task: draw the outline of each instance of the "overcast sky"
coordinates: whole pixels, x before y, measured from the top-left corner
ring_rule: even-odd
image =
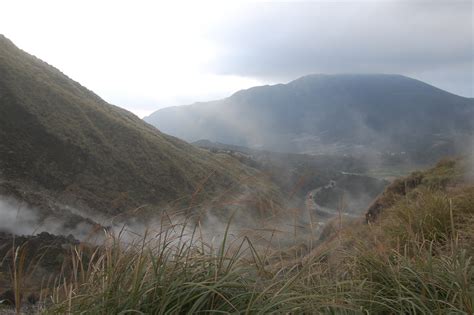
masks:
[[[2,0],[0,10],[0,32],[9,38],[21,48],[55,66],[72,78],[94,91],[106,100],[129,110],[142,117],[159,108],[225,97],[240,89],[262,84],[283,83],[310,73],[398,73],[417,78],[456,94],[474,97],[473,1],[442,0],[360,1],[291,1],[287,2],[199,1],[96,1]]]

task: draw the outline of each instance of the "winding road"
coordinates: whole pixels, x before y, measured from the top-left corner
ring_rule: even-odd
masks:
[[[341,212],[335,209],[324,207],[318,204],[315,200],[314,196],[322,189],[328,186],[323,186],[310,191],[306,194],[305,205],[305,209],[311,216],[312,224],[316,223],[320,226],[322,226],[331,219],[339,215],[351,217],[358,217],[351,213],[345,212]]]

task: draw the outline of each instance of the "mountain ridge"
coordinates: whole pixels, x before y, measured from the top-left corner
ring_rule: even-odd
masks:
[[[68,77],[54,67],[19,49],[2,35],[0,44],[0,176],[6,188],[0,191],[21,195],[18,191],[29,191],[28,187],[40,187],[48,191],[54,199],[66,203],[71,203],[110,214],[115,214],[144,205],[165,206],[178,200],[182,203],[193,199],[195,203],[219,197],[219,192],[235,186],[235,193],[249,189],[246,185],[240,184],[242,178],[248,176],[258,176],[258,171],[241,164],[236,160],[226,156],[216,156],[195,147],[175,137],[164,134],[128,111],[107,103],[94,93]],[[270,191],[275,188],[263,179],[255,179],[259,188],[253,187],[262,194],[266,183]]]
[[[357,145],[363,146],[362,150],[380,152],[386,151],[399,152],[408,151],[413,156],[433,149],[439,151],[430,163],[447,153],[457,153],[457,133],[467,136],[473,133],[474,108],[472,99],[461,97],[442,90],[418,80],[399,75],[357,74],[340,75],[309,75],[284,84],[256,87],[236,92],[227,98],[220,100],[162,109],[143,119],[164,131],[189,141],[204,139],[231,144],[262,148],[277,151],[308,153],[354,153]],[[434,148],[441,143],[443,148]]]

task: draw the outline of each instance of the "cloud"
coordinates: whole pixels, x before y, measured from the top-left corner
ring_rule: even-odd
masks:
[[[473,44],[472,1],[400,1],[396,2],[380,1],[363,1],[341,2],[319,1],[315,2],[265,3],[249,4],[219,28],[208,35],[219,46],[219,55],[209,64],[217,73],[261,78],[268,81],[290,80],[309,73],[400,73],[424,80],[462,95],[472,96]]]
[[[10,197],[0,196],[0,232],[6,232],[18,235],[31,235],[43,232],[47,232],[58,235],[68,235],[70,234],[79,239],[86,239],[93,230],[93,225],[85,221],[76,223],[74,226],[70,226],[65,218],[50,216],[44,217],[38,209],[30,207],[24,203]]]
[[[312,73],[370,72],[399,73],[414,77],[461,95],[473,96],[473,60],[472,1],[442,0],[421,1],[417,0],[390,1],[378,0],[335,1],[327,0],[299,2],[201,1],[185,3],[170,1],[143,1],[138,4],[129,2],[106,0],[100,2],[89,0],[74,3],[57,0],[34,1],[34,0],[2,2],[1,32],[21,48],[51,64],[92,90],[108,101],[143,116],[161,107],[179,105],[225,97],[238,90],[256,85],[278,83]]]

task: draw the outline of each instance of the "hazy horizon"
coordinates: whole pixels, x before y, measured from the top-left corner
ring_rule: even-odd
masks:
[[[56,1],[7,1],[3,6],[4,15],[0,23],[0,31],[22,49],[49,63],[110,102],[143,117],[163,107],[188,104],[224,98],[239,90],[266,84],[286,83],[307,74],[372,73],[384,73],[399,74],[420,80],[457,95],[473,98],[473,52],[472,1],[356,1],[334,2],[325,1],[281,2],[244,1],[184,3],[155,3],[146,1],[137,6],[128,3],[105,1],[100,3],[84,2],[73,4]]]

